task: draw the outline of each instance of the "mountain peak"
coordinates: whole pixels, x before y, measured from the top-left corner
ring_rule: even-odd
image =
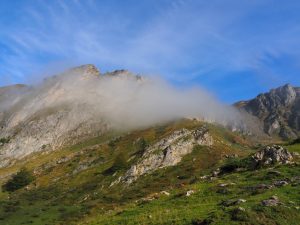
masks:
[[[92,64],[86,64],[84,65],[83,65],[69,69],[67,72],[67,73],[76,74],[80,74],[83,78],[98,77],[100,76],[100,72],[96,66]]]
[[[300,95],[299,88],[294,87],[290,84],[287,84],[271,90],[269,92],[260,94],[255,98],[251,100],[236,103],[235,106],[241,109],[243,109],[250,114],[260,119],[263,124],[265,132],[270,135],[278,135],[286,139],[294,138],[297,137],[300,130],[300,116],[299,111]]]
[[[281,103],[282,105],[287,106],[291,104],[296,98],[296,90],[289,84],[284,84],[286,85],[277,88],[270,91],[270,97],[274,97],[278,99]]]
[[[105,73],[105,76],[109,76],[113,78],[124,79],[128,79],[140,81],[142,81],[145,79],[142,76],[138,75],[135,74],[127,70],[123,69],[118,69],[120,70],[113,70],[115,71]]]

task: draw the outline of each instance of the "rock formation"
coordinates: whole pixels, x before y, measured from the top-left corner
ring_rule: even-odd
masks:
[[[57,149],[65,145],[71,145],[91,137],[100,135],[105,132],[111,129],[111,125],[99,111],[94,107],[98,107],[90,97],[96,95],[93,85],[99,83],[104,79],[110,79],[108,74],[101,75],[98,69],[94,66],[89,64],[71,69],[61,74],[47,78],[40,85],[31,87],[23,85],[17,85],[0,88],[0,139],[6,142],[1,142],[0,149],[0,167],[5,166],[34,152]],[[121,70],[114,72],[114,79],[122,79],[127,78],[139,80],[141,78],[125,71]]]
[[[270,92],[258,95],[257,97],[251,100],[247,101],[242,101],[235,104],[235,106],[241,110],[241,111],[246,113],[257,118],[261,121],[264,132],[271,136],[273,135],[277,135],[285,139],[293,139],[299,136],[300,126],[300,88],[293,87],[288,84],[283,86],[272,90]]]
[[[213,140],[209,133],[207,128],[204,126],[199,128],[192,131],[185,129],[180,130],[176,131],[169,136],[161,140],[155,144],[147,148],[145,152],[137,164],[133,165],[126,173],[121,179],[123,181],[129,184],[136,180],[140,176],[145,174],[150,173],[160,168],[168,167],[169,166],[173,166],[179,163],[185,155],[191,153],[195,145],[201,145],[210,146],[213,144]]]
[[[293,158],[292,154],[281,146],[277,145],[272,145],[274,146],[268,146],[261,150],[257,152],[253,155],[251,159],[252,159],[253,166],[256,167],[274,164],[288,164],[292,162]]]

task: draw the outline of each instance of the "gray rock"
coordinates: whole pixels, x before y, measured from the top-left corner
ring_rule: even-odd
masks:
[[[195,193],[193,190],[190,190],[186,192],[186,196],[188,197]]]
[[[145,151],[138,163],[137,163],[130,168],[122,178],[122,182],[123,181],[129,184],[136,180],[142,175],[150,173],[158,169],[166,167],[173,166],[179,163],[184,156],[192,152],[195,145],[203,145],[210,146],[213,144],[213,140],[208,131],[205,125],[197,129],[190,131],[186,129],[177,130],[167,137],[161,140],[153,145],[148,147]]]
[[[274,186],[278,187],[285,186],[289,184],[287,181],[282,180],[280,181],[276,181],[274,184]]]
[[[169,192],[165,191],[161,191],[160,193],[164,195],[169,196],[171,194]]]
[[[212,177],[217,177],[220,173],[220,168],[218,168],[212,172]]]
[[[285,139],[293,139],[299,136],[300,126],[300,115],[299,111],[300,107],[300,89],[292,86],[288,84],[283,86],[275,89],[270,90],[270,92],[258,95],[257,97],[251,100],[247,101],[239,102],[235,104],[241,111],[245,112],[251,116],[256,117],[261,123],[263,127],[264,132],[270,135],[278,135]]]
[[[275,186],[272,185],[260,184],[256,186],[252,189],[258,190],[257,189],[263,190],[266,189],[271,189]]]
[[[287,164],[292,162],[293,158],[292,154],[281,146],[277,145],[272,145],[274,146],[268,146],[261,150],[257,152],[252,156],[252,160],[253,164],[254,167],[267,165],[279,163],[277,164]]]
[[[100,76],[99,70],[94,66],[89,64],[77,67],[57,75],[48,78],[38,85],[29,87],[22,85],[17,85],[6,87],[0,87],[0,138],[10,137],[9,143],[2,143],[0,146],[0,167],[8,166],[32,153],[50,151],[62,148],[66,146],[73,145],[86,140],[103,134],[115,128],[127,127],[120,115],[115,114],[115,108],[121,104],[118,101],[114,102],[114,98],[104,90],[108,83],[114,82],[119,85],[122,81],[124,86],[135,84],[140,87],[146,81],[139,76],[124,70],[120,70],[110,73],[106,73]]]
[[[281,203],[278,198],[277,196],[273,196],[269,199],[265,200],[262,201],[262,205],[267,206],[276,206],[280,204],[281,204]]]

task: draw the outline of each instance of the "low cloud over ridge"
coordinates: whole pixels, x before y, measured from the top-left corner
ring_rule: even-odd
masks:
[[[139,77],[127,71],[121,70],[100,75],[95,67],[91,65],[86,65],[69,71],[57,76],[49,78],[41,84],[29,89],[20,95],[16,93],[15,101],[8,100],[11,102],[17,102],[22,105],[17,113],[18,120],[24,120],[31,117],[38,112],[47,108],[56,108],[63,105],[78,107],[80,118],[72,118],[79,120],[83,118],[94,117],[104,118],[117,128],[132,128],[143,127],[180,118],[198,118],[226,125],[232,125],[237,123],[240,119],[239,113],[232,107],[223,104],[218,101],[209,93],[199,88],[179,89],[169,84],[165,81],[159,78]],[[2,109],[4,105],[9,105],[2,103]]]

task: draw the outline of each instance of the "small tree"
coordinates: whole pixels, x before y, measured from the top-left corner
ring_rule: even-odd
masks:
[[[125,153],[121,153],[119,154],[115,157],[115,158],[113,163],[111,167],[105,171],[104,170],[104,174],[112,174],[117,171],[127,168],[127,163],[126,158],[124,154]]]
[[[148,146],[148,145],[147,141],[143,138],[142,138],[137,142],[136,146],[136,150],[137,149],[135,153],[136,155],[141,156],[143,155],[145,151]]]
[[[22,168],[19,172],[13,175],[2,187],[3,190],[5,191],[12,192],[22,188],[26,186],[31,183],[34,179],[34,177],[31,172],[26,169],[27,168]]]
[[[8,138],[0,138],[0,145],[3,145],[10,142],[10,137],[6,137]]]

